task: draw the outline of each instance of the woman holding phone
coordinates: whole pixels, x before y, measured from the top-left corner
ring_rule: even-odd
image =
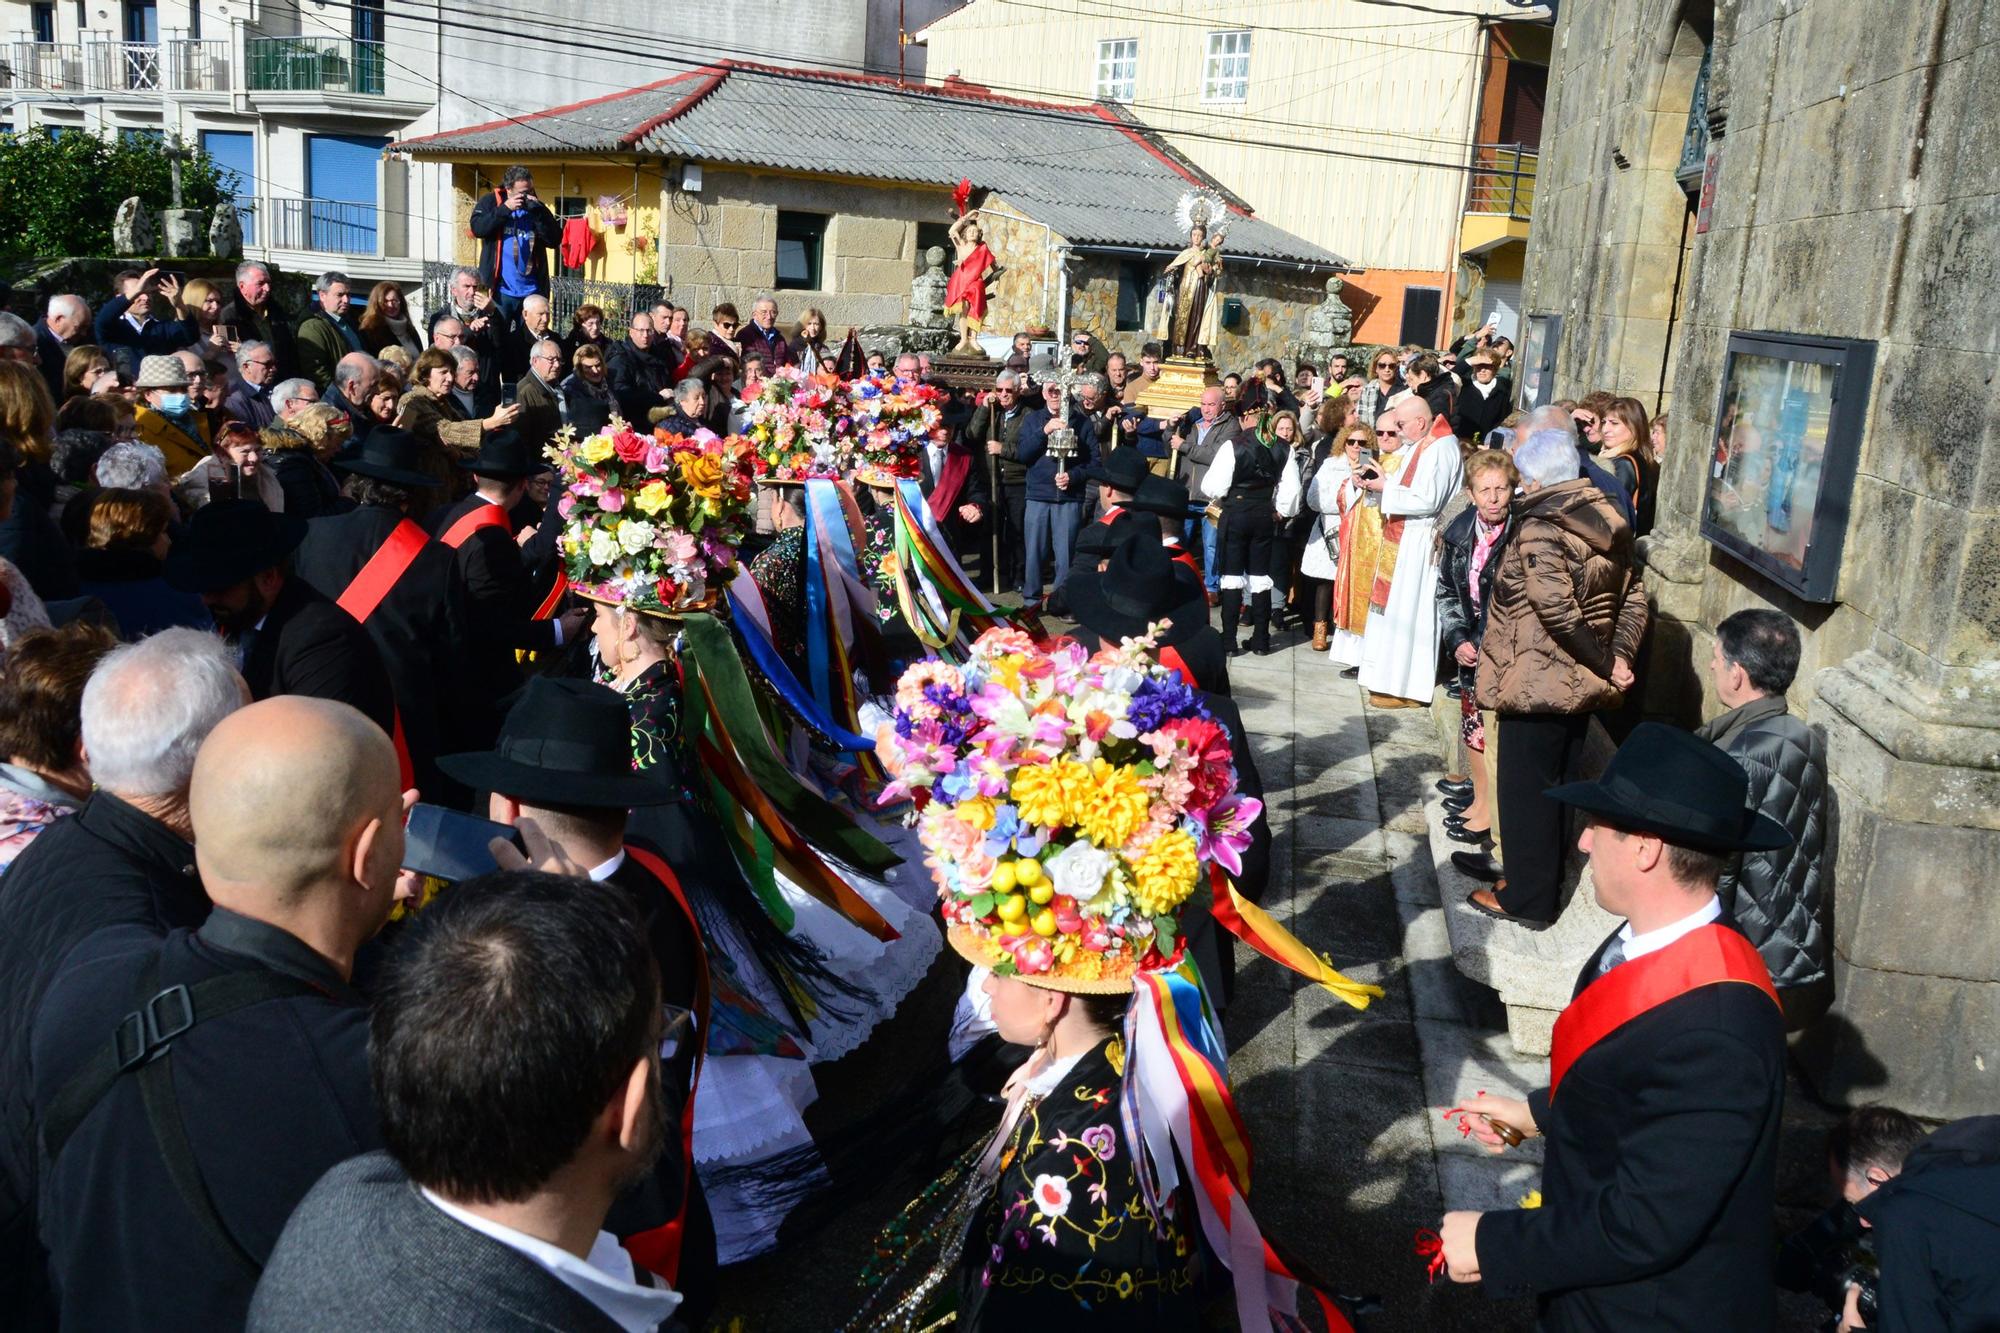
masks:
[[[1317,474],[1310,501],[1336,535],[1335,572],[1330,602],[1333,631],[1329,646],[1329,660],[1342,668],[1343,677],[1357,677],[1376,562],[1381,551],[1382,517],[1377,496],[1359,484],[1381,474],[1373,454],[1384,436],[1393,438],[1397,429],[1391,424],[1380,437],[1369,425],[1358,419],[1343,429],[1341,451]]]

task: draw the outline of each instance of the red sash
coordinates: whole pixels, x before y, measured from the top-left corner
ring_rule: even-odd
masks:
[[[365,624],[428,543],[428,535],[414,522],[405,517],[393,530],[337,599],[337,604],[358,622]],[[397,756],[402,789],[408,790],[415,785],[414,769],[398,705],[394,708],[391,734]]]
[[[447,529],[440,539],[447,547],[458,549],[479,529],[490,526],[511,530],[511,524],[505,512],[498,506],[482,499],[475,508],[462,516]]]
[[[959,496],[970,473],[971,455],[962,448],[948,448],[944,463],[934,482],[929,502],[933,513],[942,525],[956,511]]]
[[[1200,690],[1200,686],[1181,654],[1171,644],[1159,648],[1157,656],[1161,664],[1176,672],[1189,688]]]
[[[429,539],[421,527],[406,517],[396,527],[350,582],[337,600],[337,604],[358,622],[365,623],[421,552]]]
[[[695,1011],[695,1060],[687,1101],[682,1110],[683,1191],[678,1214],[665,1225],[627,1237],[621,1242],[638,1264],[672,1284],[677,1282],[690,1195],[696,1183],[692,1138],[694,1127],[694,1099],[699,1083],[710,1026],[710,982],[706,948],[698,919],[672,867],[655,853],[632,844],[625,847],[626,854],[660,881],[686,917],[699,943],[701,965],[696,980]]]
[[[1124,506],[1113,504],[1105,508],[1097,521],[1103,525],[1108,526],[1125,512]]]
[[[547,620],[553,613],[555,608],[569,588],[569,583],[565,572],[558,568],[556,577],[549,592],[533,614],[535,620]]]
[[[1165,543],[1170,552],[1172,561],[1186,567],[1198,576],[1202,575],[1202,569],[1199,560],[1189,551],[1176,542]]]
[[[1693,931],[1663,949],[1621,964],[1590,983],[1556,1020],[1553,1035],[1549,1092],[1552,1101],[1564,1076],[1577,1059],[1618,1028],[1658,1006],[1702,987],[1726,983],[1751,984],[1779,1004],[1768,970],[1754,946],[1737,931],[1713,922]]]

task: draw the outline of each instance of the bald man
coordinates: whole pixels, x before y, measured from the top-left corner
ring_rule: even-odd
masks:
[[[287,695],[247,706],[219,722],[197,753],[189,796],[198,870],[215,907],[203,926],[158,938],[128,927],[103,931],[76,947],[50,991],[33,1031],[34,1100],[52,1161],[42,1179],[39,1222],[63,1326],[81,1328],[234,1328],[243,1326],[255,1280],[293,1207],[331,1165],[380,1146],[369,1080],[367,1003],[350,983],[356,952],[385,923],[397,897],[405,805],[392,745],[380,728],[347,704]],[[132,1068],[118,1073],[113,1037]]]

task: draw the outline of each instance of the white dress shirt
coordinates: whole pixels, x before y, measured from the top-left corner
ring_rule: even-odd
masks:
[[[588,870],[587,875],[592,881],[601,882],[606,880],[624,864],[627,858],[626,852],[622,847],[615,855],[602,863]]]
[[[612,1234],[600,1230],[587,1259],[580,1259],[566,1250],[455,1206],[426,1188],[420,1190],[424,1198],[452,1219],[520,1253],[594,1305],[629,1333],[651,1333],[667,1320],[682,1301],[680,1295],[666,1288],[641,1286],[634,1281],[635,1273],[629,1256]]]
[[[1640,934],[1634,934],[1629,921],[1619,929],[1618,937],[1624,948],[1624,961],[1630,961],[1665,948],[1682,937],[1721,917],[1721,908],[1719,898],[1711,896],[1701,909],[1675,922]]]

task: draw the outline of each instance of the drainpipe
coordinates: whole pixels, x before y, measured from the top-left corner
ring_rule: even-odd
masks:
[[[1072,253],[1071,248],[1064,244],[1056,250],[1056,276],[1058,283],[1056,338],[1058,364],[1062,351],[1068,347],[1069,335],[1068,329],[1071,289],[1068,266]]]

